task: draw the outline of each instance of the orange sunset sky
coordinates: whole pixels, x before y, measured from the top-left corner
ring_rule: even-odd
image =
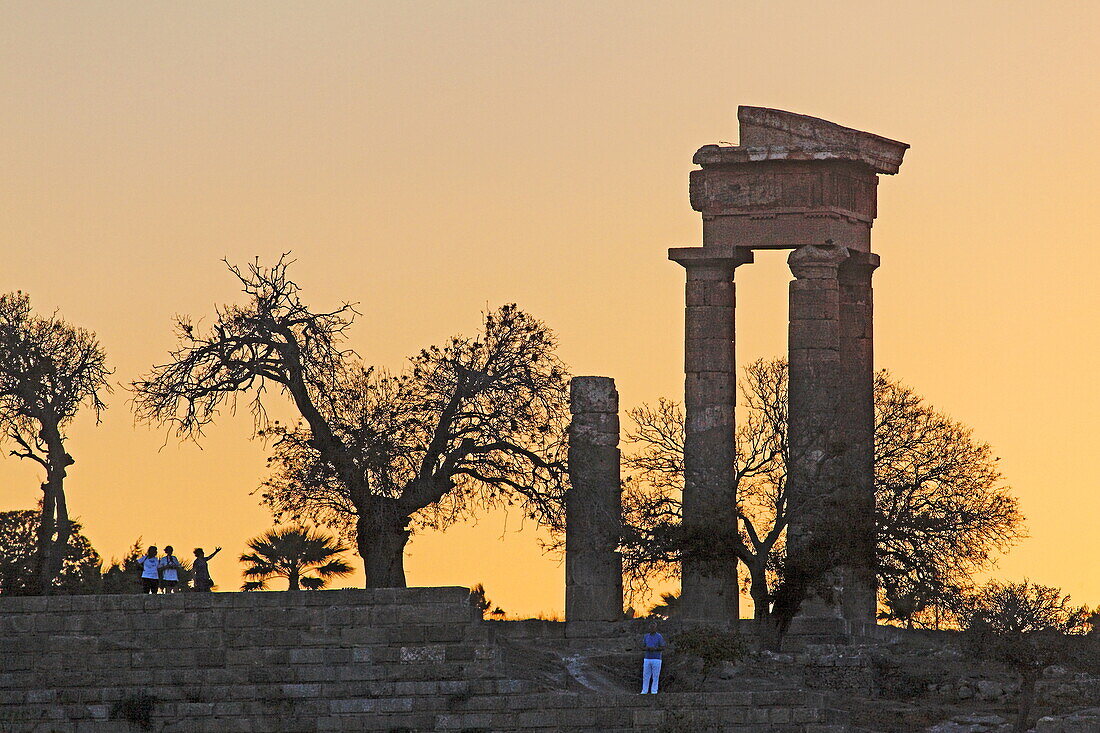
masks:
[[[1096,475],[1100,291],[1100,145],[1098,141],[1100,4],[1088,2],[442,2],[33,2],[0,6],[0,291],[23,289],[42,313],[54,310],[99,334],[119,384],[130,381],[167,355],[173,313],[203,316],[239,295],[219,259],[271,258],[292,249],[306,301],[324,309],[346,299],[361,304],[352,344],[369,363],[395,368],[418,348],[476,328],[481,310],[514,300],[555,328],[573,373],[614,376],[625,408],[682,392],[683,270],[666,259],[667,247],[700,244],[700,219],[687,202],[692,153],[703,144],[736,140],[736,105],[770,106],[816,116],[912,144],[898,177],[882,177],[873,243],[883,262],[875,277],[876,360],[991,444],[1028,520],[1029,538],[1004,557],[994,575],[1060,586],[1081,603],[1100,604],[1096,525],[1100,512]],[[100,427],[85,416],[71,429],[68,503],[103,556],[121,555],[139,534],[148,543],[227,548],[210,569],[223,589],[236,588],[243,542],[271,525],[252,492],[263,477],[265,453],[246,414],[224,417],[198,446],[133,423],[125,391],[116,385]],[[406,564],[410,584],[485,584],[492,600],[515,614],[561,611],[563,567],[538,549],[538,533],[515,512],[413,539]],[[762,253],[738,273],[738,361],[785,353],[787,253]],[[40,479],[31,464],[0,458],[0,510],[32,507]]]

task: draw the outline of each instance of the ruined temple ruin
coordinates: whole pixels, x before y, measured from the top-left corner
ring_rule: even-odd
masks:
[[[760,107],[739,107],[740,145],[731,147],[708,145],[696,151],[690,182],[691,206],[703,216],[703,246],[671,248],[668,256],[686,269],[685,403],[686,407],[684,525],[689,530],[735,524],[735,269],[751,262],[756,249],[790,249],[788,263],[794,276],[789,290],[789,440],[790,448],[788,553],[794,562],[809,562],[824,549],[842,554],[848,560],[829,575],[828,589],[802,611],[808,614],[834,614],[853,621],[874,621],[876,604],[873,468],[873,333],[871,277],[880,260],[871,250],[870,231],[875,218],[878,175],[897,173],[908,145],[811,117]],[[720,573],[688,558],[682,572],[682,607],[686,618],[724,623],[739,618],[735,567]]]

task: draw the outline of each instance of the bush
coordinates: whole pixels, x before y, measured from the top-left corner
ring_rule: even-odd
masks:
[[[748,650],[747,645],[738,634],[707,627],[698,627],[683,631],[675,635],[672,640],[678,653],[687,656],[692,656],[702,660],[705,670],[726,662],[736,663],[744,657]]]
[[[938,685],[945,681],[948,675],[941,665],[931,658],[914,658],[910,656],[900,659],[891,652],[873,654],[872,661],[878,694],[885,699],[906,700],[920,697],[926,694],[930,685]]]

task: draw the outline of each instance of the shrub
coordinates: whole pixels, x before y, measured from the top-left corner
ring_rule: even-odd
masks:
[[[738,634],[707,627],[697,627],[682,631],[674,636],[672,641],[680,654],[695,657],[703,661],[704,667],[708,669],[724,662],[736,663],[742,659],[748,651],[747,646]]]

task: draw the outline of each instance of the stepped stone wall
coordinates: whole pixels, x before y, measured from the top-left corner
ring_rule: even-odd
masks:
[[[663,730],[830,733],[849,730],[814,692],[673,693],[647,697],[629,693],[552,691],[530,682],[503,658],[509,644],[471,607],[465,587],[337,591],[4,598],[0,596],[0,733],[188,732],[277,731],[594,731]]]
[[[150,712],[155,731],[302,730],[343,730],[346,717],[369,713],[382,729],[436,722],[417,715],[449,697],[510,691],[509,683],[494,676],[494,654],[464,587],[390,590],[352,590],[288,593],[197,593],[0,599],[0,731],[6,722],[19,730],[64,731],[129,730],[116,719],[134,720]]]

